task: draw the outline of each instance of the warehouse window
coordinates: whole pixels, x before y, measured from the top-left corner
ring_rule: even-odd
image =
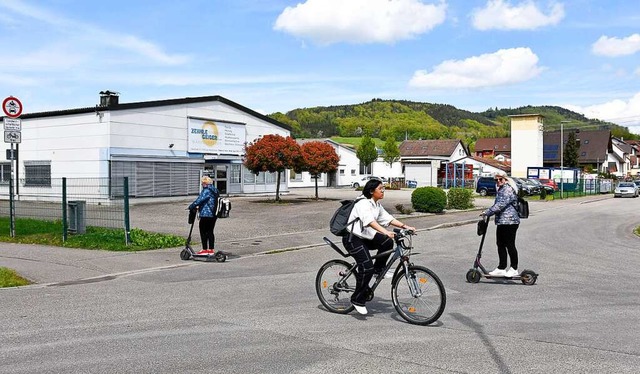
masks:
[[[51,187],[51,161],[25,161],[24,164],[25,177],[25,181],[24,185],[28,186]]]

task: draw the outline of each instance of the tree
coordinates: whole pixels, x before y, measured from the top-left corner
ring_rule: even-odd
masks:
[[[264,135],[263,137],[251,143],[245,147],[244,164],[249,170],[256,174],[260,172],[277,172],[276,189],[276,201],[280,201],[279,191],[280,187],[281,173],[287,169],[292,169],[297,172],[301,171],[304,165],[304,159],[300,147],[292,137],[283,137],[279,135]]]
[[[319,141],[313,141],[302,144],[301,149],[304,160],[304,170],[309,172],[315,180],[315,196],[318,200],[318,179],[321,173],[326,173],[335,172],[338,167],[340,159],[333,146],[325,142]]]
[[[383,160],[392,168],[393,163],[397,162],[400,158],[400,153],[398,145],[393,137],[389,136],[386,140],[383,146]],[[388,180],[391,181],[391,176]]]
[[[566,144],[564,146],[563,154],[564,162],[564,166],[574,168],[578,167],[579,163],[579,144],[576,138],[576,134],[574,131],[570,131],[568,137]]]
[[[361,142],[359,147],[357,148],[356,155],[360,161],[362,165],[366,167],[371,164],[376,160],[378,156],[376,148],[374,143],[370,136],[364,135]]]

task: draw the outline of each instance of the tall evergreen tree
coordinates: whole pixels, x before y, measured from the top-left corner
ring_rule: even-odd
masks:
[[[576,138],[576,131],[569,131],[567,142],[564,145],[563,155],[564,159],[564,166],[574,168],[578,167],[579,163],[579,144]]]

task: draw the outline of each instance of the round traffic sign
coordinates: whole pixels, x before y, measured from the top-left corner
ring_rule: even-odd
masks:
[[[11,96],[4,99],[2,106],[2,108],[6,116],[12,118],[18,118],[21,114],[23,109],[22,104],[19,99]]]

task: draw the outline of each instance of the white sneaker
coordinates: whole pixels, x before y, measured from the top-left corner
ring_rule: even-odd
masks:
[[[511,267],[507,270],[506,275],[508,277],[512,277],[519,276],[519,274],[518,270]]]
[[[362,315],[367,315],[368,312],[366,307],[364,306],[360,306],[353,304],[352,304],[357,312]]]
[[[492,271],[488,273],[488,275],[498,277],[506,277],[507,275],[507,270],[497,268]]]

